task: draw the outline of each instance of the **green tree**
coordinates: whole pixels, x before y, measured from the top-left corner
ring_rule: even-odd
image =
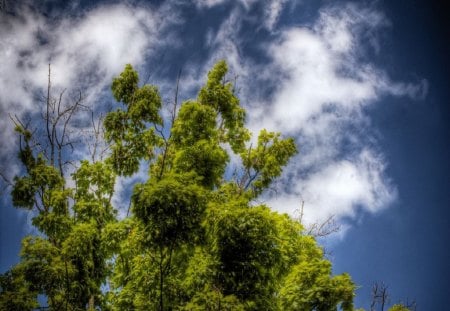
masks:
[[[227,65],[223,61],[216,64],[208,75],[208,80],[196,99],[183,102],[176,114],[177,102],[171,118],[166,126],[161,118],[152,117],[144,120],[136,117],[142,114],[137,106],[136,99],[143,88],[157,90],[153,87],[139,87],[137,75],[129,65],[113,84],[113,94],[124,106],[106,117],[105,127],[113,150],[126,146],[138,149],[129,138],[147,134],[148,139],[138,138],[139,144],[145,144],[145,152],[135,153],[132,161],[112,155],[110,159],[117,174],[126,175],[136,171],[139,163],[149,163],[149,177],[145,183],[135,185],[132,197],[131,217],[115,229],[126,233],[117,238],[117,257],[112,279],[111,305],[114,309],[157,310],[276,310],[281,309],[304,310],[336,310],[340,305],[346,310],[351,310],[354,286],[348,275],[332,276],[330,263],[323,257],[323,252],[312,237],[306,235],[300,223],[286,215],[281,215],[264,206],[254,205],[255,201],[282,172],[283,167],[297,151],[293,140],[266,130],[261,131],[255,146],[251,145],[249,132],[245,127],[245,113],[233,91],[233,84],[226,82]],[[241,159],[242,167],[232,179],[223,179],[231,157],[228,150]],[[161,107],[160,103],[147,102],[154,108]],[[170,130],[163,131],[164,126]]]
[[[401,304],[397,304],[393,305],[391,308],[390,307],[388,311],[410,311],[410,309]]]
[[[103,310],[290,310],[352,310],[355,286],[347,274],[333,275],[330,262],[325,258],[322,249],[297,220],[256,203],[259,196],[270,187],[297,150],[293,138],[283,138],[281,134],[262,130],[253,144],[245,124],[246,112],[240,105],[232,84],[226,81],[227,65],[221,60],[211,70],[196,99],[188,100],[179,105],[176,98],[169,118],[163,118],[161,111],[163,105],[157,86],[140,85],[137,72],[130,65],[112,82],[112,93],[121,106],[104,117],[105,138],[110,147],[108,156],[102,161],[79,160],[68,184],[64,166],[65,146],[69,146],[64,123],[79,106],[69,106],[69,115],[58,116],[63,109],[58,109],[48,97],[46,123],[48,148],[41,151],[34,142],[36,136],[30,128],[18,120],[16,129],[20,138],[20,156],[26,172],[15,179],[12,195],[14,206],[34,211],[33,223],[41,234],[24,238],[21,255],[21,262],[1,278],[0,300],[2,308],[28,310],[36,305],[36,295],[41,294],[47,296],[51,310],[76,310],[99,308]],[[117,219],[112,199],[116,176],[132,176],[142,166],[147,166],[148,180],[135,184],[130,197],[130,215],[121,220]],[[242,165],[231,178],[227,178],[231,158],[237,158]]]
[[[19,264],[3,275],[0,297],[2,310],[31,310],[37,303],[37,294],[45,295],[51,310],[85,310],[86,308],[103,307],[104,302],[101,286],[105,281],[109,270],[107,246],[102,239],[102,233],[107,223],[115,221],[115,213],[111,203],[115,176],[108,164],[101,162],[91,163],[85,160],[81,161],[68,179],[67,165],[75,160],[70,157],[76,143],[69,134],[70,123],[74,116],[84,108],[81,95],[72,101],[65,101],[62,93],[56,99],[51,96],[50,67],[47,98],[44,102],[44,113],[41,124],[35,125],[23,121],[16,117],[14,121],[19,138],[19,157],[24,167],[24,174],[14,179],[11,195],[15,207],[29,210],[32,216],[32,223],[40,234],[26,237],[22,242],[21,259]],[[67,180],[71,180],[74,187],[68,186]]]
[[[38,303],[36,297],[37,293],[31,290],[30,291],[31,284],[25,279],[23,271],[19,271],[20,267],[14,267],[12,270],[8,271],[2,275],[0,275],[0,310],[9,310],[13,311],[30,310],[37,307]]]

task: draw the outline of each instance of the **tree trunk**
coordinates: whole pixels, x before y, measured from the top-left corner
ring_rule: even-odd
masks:
[[[94,306],[95,300],[94,302],[94,297],[92,294],[89,299],[88,306],[88,310],[91,311],[95,310],[95,304]]]

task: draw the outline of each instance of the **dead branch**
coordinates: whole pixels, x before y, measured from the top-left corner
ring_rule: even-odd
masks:
[[[165,139],[165,136],[161,129],[159,132],[164,141],[164,149],[162,154],[162,158],[161,167],[159,174],[158,179],[161,179],[163,175],[169,151],[170,143],[170,139],[172,135],[172,133],[170,130],[169,137]],[[182,71],[182,69],[180,69],[177,76],[177,80],[174,97],[173,107],[171,113],[171,125],[173,128],[173,125],[175,121],[177,112],[178,104],[179,85]],[[158,132],[158,130],[155,124],[155,128]]]
[[[330,235],[339,231],[341,227],[337,222],[334,215],[330,215],[328,218],[321,222],[316,222],[309,225],[305,230],[306,234],[317,238],[325,237]],[[301,202],[300,212],[299,219],[298,217],[299,222],[303,224],[304,216],[304,201]]]
[[[389,301],[388,286],[382,282],[380,283],[376,282],[373,284],[372,291],[372,300],[370,308],[371,311],[375,311],[375,307],[377,304],[381,305],[381,311],[384,311],[384,307],[388,302]]]

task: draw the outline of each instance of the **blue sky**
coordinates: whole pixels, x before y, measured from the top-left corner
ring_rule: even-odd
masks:
[[[287,0],[107,1],[54,1],[6,3],[6,12],[0,13],[0,142],[0,168],[8,179],[21,172],[15,157],[17,142],[8,113],[26,117],[40,112],[37,97],[46,89],[48,64],[52,63],[52,85],[55,90],[83,91],[87,105],[99,113],[115,106],[108,91],[112,77],[120,73],[126,63],[134,64],[145,81],[159,85],[165,101],[171,100],[178,71],[182,69],[180,97],[187,99],[195,96],[209,68],[219,59],[227,59],[232,77],[236,75],[241,104],[248,109],[248,127],[255,132],[263,128],[278,131],[295,138],[300,150],[276,185],[278,191],[265,193],[264,201],[275,209],[297,216],[300,205],[304,201],[304,221],[309,224],[322,221],[333,215],[341,228],[340,232],[324,240],[336,273],[349,272],[359,287],[355,305],[368,308],[371,283],[380,280],[389,286],[392,302],[416,299],[419,310],[438,310],[449,304],[447,281],[450,277],[449,224],[450,189],[449,72],[449,16],[433,1],[291,1]],[[21,237],[31,232],[29,217],[11,206],[7,189],[3,189],[0,203],[0,273],[17,263]],[[136,177],[118,180],[114,203],[123,214],[127,206],[127,194],[133,183],[147,175],[141,171]],[[88,115],[81,115],[74,127],[84,131]],[[80,146],[72,156],[83,157],[88,151]]]

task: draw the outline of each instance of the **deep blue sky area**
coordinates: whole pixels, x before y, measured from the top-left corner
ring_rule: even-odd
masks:
[[[450,127],[449,123],[450,111],[449,47],[450,29],[448,12],[436,2],[418,1],[383,1],[383,7],[392,25],[384,50],[392,76],[403,78],[410,76],[425,77],[429,83],[429,90],[425,100],[414,102],[399,98],[385,98],[379,108],[372,112],[373,121],[380,133],[380,142],[389,160],[388,174],[394,179],[399,191],[399,199],[391,208],[376,215],[365,215],[348,233],[345,239],[333,249],[335,271],[350,271],[356,283],[362,286],[356,297],[357,305],[368,307],[369,289],[373,280],[387,283],[392,299],[416,301],[418,310],[443,310],[449,301],[450,255],[449,245],[450,229]]]
[[[304,200],[315,220],[332,213],[347,231],[336,237],[327,237],[325,242],[335,273],[349,272],[358,288],[354,306],[369,309],[371,285],[375,282],[384,282],[388,287],[392,303],[416,300],[418,310],[445,310],[450,303],[450,163],[450,13],[441,1],[288,1],[197,1],[81,1],[43,1],[39,6],[30,1],[18,3],[7,2],[7,12],[0,12],[0,158],[3,175],[10,178],[19,172],[15,157],[16,151],[8,113],[36,113],[32,96],[26,93],[45,88],[45,69],[49,60],[55,65],[55,86],[66,87],[87,73],[97,83],[85,90],[94,103],[113,105],[108,94],[110,79],[119,73],[124,63],[132,63],[151,83],[160,84],[164,99],[172,96],[172,86],[181,67],[183,74],[181,95],[193,97],[209,67],[216,59],[225,58],[236,75],[242,104],[257,111],[249,113],[249,128],[272,127],[295,137],[302,152],[289,167],[289,175],[280,180],[287,202]],[[12,207],[8,189],[2,185],[0,204],[0,274],[19,261],[20,241],[30,230],[30,216]],[[335,182],[349,182],[346,196],[325,196],[333,193]],[[269,199],[279,211],[290,212],[297,208]],[[38,29],[48,41],[36,45],[31,38]],[[122,26],[103,36],[103,25],[118,23]],[[64,66],[63,74],[58,75],[58,66]],[[347,76],[340,76],[335,72],[345,72]]]

